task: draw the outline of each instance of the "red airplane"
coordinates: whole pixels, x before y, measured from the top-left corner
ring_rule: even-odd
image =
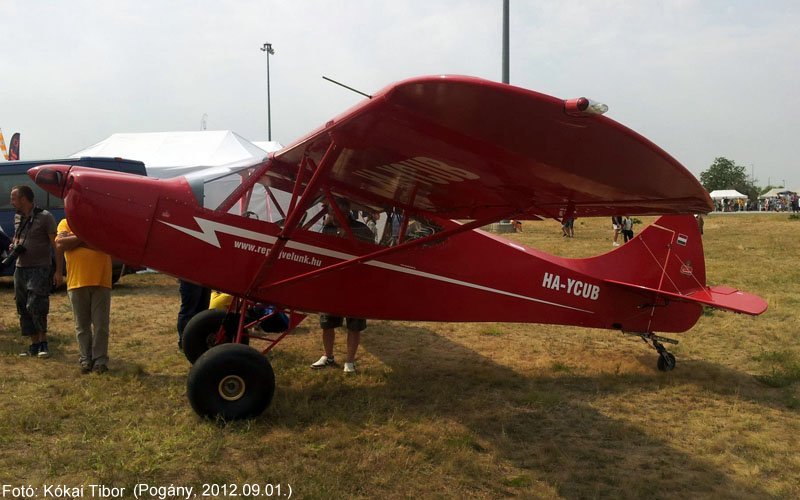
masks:
[[[261,163],[216,179],[180,178],[164,180],[62,165],[40,166],[28,172],[40,187],[63,199],[72,230],[88,243],[132,265],[147,267],[235,295],[229,311],[209,311],[194,318],[184,333],[184,349],[193,365],[188,378],[188,397],[197,414],[232,419],[257,416],[269,405],[275,390],[274,373],[265,355],[309,312],[401,321],[476,321],[545,323],[610,329],[641,337],[658,352],[658,369],[673,370],[675,358],[662,343],[678,343],[655,332],[683,332],[694,326],[705,306],[756,315],[768,307],[763,299],[725,286],[707,287],[701,236],[692,214],[713,210],[709,196],[692,174],[664,151],[635,132],[600,114],[605,107],[583,98],[566,101],[513,86],[468,77],[438,76],[415,78],[391,85]],[[581,259],[557,258],[477,229],[502,219],[532,220],[621,215],[665,214],[629,243],[603,255]],[[350,208],[380,215],[375,242],[363,242],[349,229],[346,199]],[[257,328],[277,312],[252,314],[254,303],[269,304],[289,313],[288,329],[274,337]],[[339,235],[323,234],[318,230],[326,213],[342,228]],[[269,341],[261,352],[246,345],[254,337]],[[211,194],[213,184],[229,187],[223,196]]]

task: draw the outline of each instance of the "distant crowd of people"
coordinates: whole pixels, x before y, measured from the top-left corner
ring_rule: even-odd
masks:
[[[754,201],[742,198],[732,199],[722,198],[724,199],[714,200],[714,210],[718,212],[737,212],[750,211],[773,212],[787,212],[798,213],[800,210],[798,195],[793,193],[785,195],[765,198]]]
[[[620,246],[619,238],[622,234],[624,244],[634,238],[633,224],[634,225],[633,219],[626,215],[624,216],[613,216],[611,219],[613,233],[612,244],[615,247]],[[567,217],[562,222],[561,228],[563,237],[573,238],[575,234],[574,231],[574,225],[575,217]]]

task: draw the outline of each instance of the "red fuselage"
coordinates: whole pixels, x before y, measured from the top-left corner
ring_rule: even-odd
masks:
[[[209,210],[199,206],[188,183],[182,178],[163,180],[68,166],[47,166],[61,173],[60,183],[41,186],[64,199],[72,230],[89,244],[131,264],[146,267],[250,299],[299,310],[378,319],[440,321],[493,321],[546,323],[636,331],[681,332],[695,324],[702,308],[694,303],[673,302],[667,307],[653,307],[652,295],[608,284],[604,279],[634,279],[619,269],[631,268],[632,249],[601,261],[593,259],[566,259],[548,255],[475,229],[440,241],[395,254],[274,287],[269,284],[297,276],[376,251],[379,246],[303,230],[296,231],[262,281],[251,286],[281,230],[277,224]],[[663,272],[658,265],[638,267],[636,282],[654,286]],[[33,178],[45,166],[30,171]]]

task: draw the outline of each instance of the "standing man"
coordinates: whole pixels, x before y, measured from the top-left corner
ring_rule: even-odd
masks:
[[[55,265],[55,274],[52,273],[52,252],[55,245],[56,227],[55,219],[49,212],[34,205],[34,194],[30,186],[19,185],[12,188],[10,196],[12,206],[16,209],[14,225],[15,230],[9,252],[17,256],[14,278],[15,300],[19,316],[22,335],[30,337],[32,345],[21,355],[45,358],[49,357],[47,341],[47,319],[49,312],[49,295],[53,285],[60,286],[63,276],[61,260],[57,259]]]
[[[186,326],[194,316],[203,311],[209,309],[211,295],[211,291],[209,288],[183,280],[179,280],[179,291],[181,299],[180,307],[177,318],[178,344],[178,349],[183,351],[182,341],[183,333]]]
[[[624,244],[633,239],[634,235],[633,228],[633,222],[631,218],[627,215],[622,217],[622,226],[621,224],[622,229],[621,231],[623,235]]]
[[[310,368],[319,369],[334,365],[334,353],[335,329],[343,325],[345,318],[320,313],[320,326],[322,330],[322,335],[324,354],[320,359],[312,364]],[[343,368],[345,373],[355,373],[355,356],[360,343],[361,332],[367,328],[367,319],[359,318],[346,318],[347,338],[346,351],[346,360]],[[355,219],[352,215],[349,201],[339,198],[336,203],[340,213],[344,218],[354,238],[360,241],[374,243],[374,236],[371,230],[363,223]],[[322,233],[343,237],[347,237],[347,232],[341,228],[337,217],[332,208],[328,207],[328,213],[323,224]]]
[[[700,213],[694,215],[697,222],[699,231],[701,235],[702,236],[704,232],[704,214]]]
[[[612,246],[619,247],[618,238],[622,228],[622,216],[612,216],[612,228],[614,232],[613,237]]]
[[[574,223],[575,217],[564,217],[562,225],[562,237],[570,237],[570,238],[574,237]]]
[[[66,218],[59,223],[56,239],[57,261],[61,260],[62,254],[66,261],[67,275],[67,290],[72,307],[80,356],[79,360],[81,373],[87,374],[93,371],[99,374],[107,372],[112,276],[112,261],[109,255],[89,247],[71,231]]]

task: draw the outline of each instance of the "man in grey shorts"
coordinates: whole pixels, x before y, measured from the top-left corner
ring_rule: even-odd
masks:
[[[34,206],[34,194],[31,188],[25,184],[11,188],[11,203],[17,211],[15,218],[15,230],[10,250],[17,248],[18,253],[14,278],[15,300],[19,316],[22,335],[30,337],[32,345],[21,355],[44,358],[49,357],[49,353],[46,334],[49,309],[49,296],[52,286],[60,286],[63,279],[63,271],[60,259],[56,259],[55,274],[51,273],[52,250],[55,246],[56,225],[54,217],[47,211]]]
[[[342,326],[345,318],[326,314],[320,314],[320,322],[324,351],[324,355],[317,361],[312,364],[310,368],[317,369],[335,365],[333,350],[335,338],[335,328]],[[366,319],[356,318],[346,318],[347,338],[347,356],[344,365],[344,373],[355,373],[355,357],[360,341],[361,332],[366,329],[367,323]],[[374,243],[374,234],[365,224],[355,219],[352,215],[349,202],[343,199],[337,199],[337,206],[342,215],[346,218],[349,228],[356,239],[366,242]],[[342,237],[346,236],[346,232],[340,230],[339,224],[332,210],[328,207],[328,213],[323,224],[322,233]]]
[[[347,356],[344,365],[344,372],[349,373],[355,373],[355,357],[359,345],[361,332],[366,329],[367,325],[366,319],[356,318],[345,318],[324,314],[320,314],[320,326],[323,331],[322,333],[323,345],[325,353],[320,359],[311,365],[312,368],[318,369],[333,365],[335,364],[333,352],[335,337],[335,328],[341,327],[346,319],[347,339]]]

